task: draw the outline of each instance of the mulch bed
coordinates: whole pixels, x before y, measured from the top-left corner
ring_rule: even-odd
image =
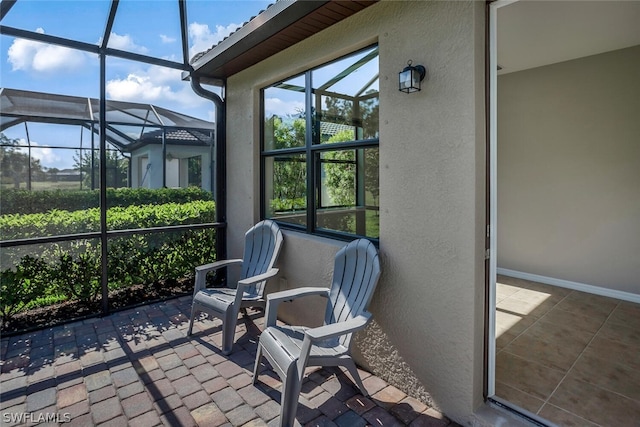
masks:
[[[53,326],[73,320],[102,315],[102,304],[100,299],[94,302],[67,301],[18,313],[9,319],[0,319],[0,333],[4,336]],[[138,285],[109,292],[109,310],[113,311],[146,303],[150,303],[193,293],[193,279],[171,279],[146,285]]]

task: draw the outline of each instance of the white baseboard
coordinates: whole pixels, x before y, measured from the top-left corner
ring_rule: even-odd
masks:
[[[579,291],[613,298],[630,302],[640,304],[640,295],[628,292],[616,290],[565,280],[507,269],[501,268],[497,268],[497,274],[533,281],[541,283],[570,289]]]

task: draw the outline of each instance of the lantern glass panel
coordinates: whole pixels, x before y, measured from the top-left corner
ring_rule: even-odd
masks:
[[[412,71],[410,70],[405,70],[399,73],[399,88],[400,90],[408,93],[412,84]]]
[[[419,91],[420,89],[420,73],[417,69],[413,68],[412,67],[411,72],[412,82],[410,90],[413,92],[414,91]]]

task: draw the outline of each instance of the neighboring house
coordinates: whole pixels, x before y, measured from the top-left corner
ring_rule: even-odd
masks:
[[[214,165],[212,152],[213,148],[212,136],[203,131],[178,129],[164,130],[164,146],[163,142],[163,130],[157,130],[146,133],[127,148],[131,156],[131,174],[132,180],[131,187],[158,188],[166,187],[173,188],[185,188],[191,186],[196,186],[209,190],[213,189],[212,172]],[[164,172],[161,166],[163,156],[165,165]],[[163,183],[163,171],[166,177]]]
[[[79,170],[75,169],[62,169],[56,173],[56,179],[60,181],[78,181],[81,175]]]
[[[543,67],[501,76],[499,129],[490,113],[497,101],[489,96],[489,78],[497,79],[487,64],[495,68],[495,39],[489,32],[490,7],[482,1],[450,1],[310,2],[277,2],[224,41],[193,59],[194,75],[226,80],[227,228],[230,255],[241,254],[244,231],[263,217],[278,218],[271,204],[281,179],[275,172],[277,165],[304,165],[301,181],[307,186],[297,194],[296,216],[281,217],[286,243],[279,261],[280,277],[271,284],[271,290],[303,286],[329,285],[333,256],[353,229],[322,226],[323,205],[315,203],[325,155],[338,151],[321,143],[308,128],[327,106],[325,96],[351,103],[346,113],[361,132],[340,148],[356,153],[356,201],[352,207],[368,215],[358,232],[379,242],[384,272],[371,306],[375,321],[357,340],[359,362],[404,391],[436,406],[459,424],[490,425],[484,398],[493,394],[491,329],[496,267],[532,274],[539,279],[568,286],[585,285],[587,290],[640,302],[640,234],[638,126],[638,65],[640,37],[628,44],[601,48],[622,65],[603,62],[602,69],[584,77],[584,62],[564,62],[560,65],[530,64],[526,68]],[[273,146],[274,130],[267,122],[276,107],[279,115],[291,114],[280,101],[288,101],[307,124],[304,136],[283,149]],[[609,84],[625,87],[633,94],[616,113],[586,106],[589,99],[606,93]],[[420,92],[406,94],[398,90],[398,74],[410,62],[428,69]],[[379,175],[372,179],[379,191],[378,212],[368,213],[365,169],[367,153],[376,152]],[[316,324],[322,317],[312,303],[288,305],[281,314],[284,321]],[[372,133],[352,108],[372,96],[379,107]],[[545,74],[561,73],[567,85],[548,87]],[[352,73],[360,73],[356,83],[339,88],[339,82]],[[570,20],[541,9],[538,16]],[[558,57],[552,63],[594,54],[587,50],[572,58]],[[631,16],[637,16],[637,2],[630,2]],[[494,162],[496,149],[500,160],[497,176]],[[364,67],[376,60],[374,74]],[[541,121],[540,110],[553,112]],[[593,55],[583,61],[600,61]]]

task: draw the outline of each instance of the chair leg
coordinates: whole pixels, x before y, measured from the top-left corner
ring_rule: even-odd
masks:
[[[280,426],[283,427],[294,427],[300,391],[301,391],[301,381],[298,377],[297,372],[297,366],[296,361],[293,361],[289,367],[288,372],[284,379],[283,378],[281,397]]]
[[[187,336],[190,336],[192,333],[193,326],[195,317],[197,313],[197,310],[195,304],[193,304],[192,307],[190,320],[189,327],[187,332]]]
[[[362,395],[366,397],[368,396],[368,392],[364,386],[355,364],[351,358],[345,361],[344,365],[349,372],[360,390]]]
[[[258,344],[256,356],[254,367],[252,382],[254,384],[256,383],[258,375],[259,375],[261,366],[260,365],[261,360],[262,356],[262,347],[259,342]]]
[[[228,355],[232,352],[233,344],[234,346],[235,331],[237,320],[237,313],[234,312],[234,310],[229,309],[225,314],[223,321],[222,330],[222,350],[223,354]]]

